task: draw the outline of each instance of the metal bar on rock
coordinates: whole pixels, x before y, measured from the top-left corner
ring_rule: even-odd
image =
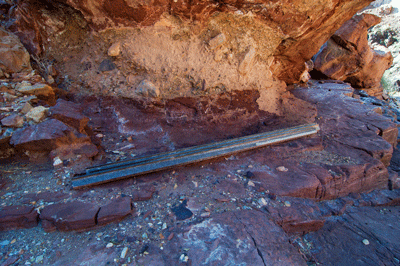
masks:
[[[178,166],[189,164],[227,155],[256,148],[291,140],[310,135],[315,134],[319,131],[319,125],[314,123],[314,124],[303,125],[269,132],[261,133],[243,137],[197,146],[158,154],[115,163],[107,164],[101,166],[88,168],[84,174],[72,180],[72,188],[78,189],[90,186],[97,185],[122,179],[159,171]]]

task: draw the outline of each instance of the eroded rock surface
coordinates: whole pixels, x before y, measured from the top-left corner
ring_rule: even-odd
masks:
[[[30,59],[30,55],[21,43],[17,36],[5,30],[1,26],[0,31],[0,67],[1,73],[0,77],[2,77],[4,73],[10,74],[17,73],[23,71],[30,72],[31,70]]]
[[[142,2],[121,0],[112,5],[105,1],[80,0],[76,1],[60,1],[43,4],[33,1],[24,1],[11,12],[14,23],[10,27],[35,54],[45,54],[44,58],[37,62],[47,80],[79,91],[133,98],[148,97],[172,98],[183,96],[218,94],[222,92],[247,89],[258,89],[262,95],[259,100],[260,108],[271,113],[280,114],[279,104],[287,84],[308,80],[309,65],[305,64],[341,25],[372,1],[366,0],[349,1],[339,0],[313,1],[293,1],[289,4],[285,1],[251,3],[181,1]],[[63,76],[50,74],[55,66]],[[99,34],[90,34],[87,25],[97,30]],[[72,54],[68,58],[62,54]],[[147,85],[143,86],[144,79]]]
[[[372,96],[380,96],[382,93],[381,80],[384,73],[393,64],[393,58],[390,52],[386,53],[378,50],[373,50],[368,43],[368,29],[377,24],[382,20],[378,17],[371,14],[362,14],[355,16],[340,27],[326,44],[322,47],[320,52],[316,56],[314,60],[314,65],[315,69],[332,79],[345,81],[351,83],[353,87],[367,89]]]

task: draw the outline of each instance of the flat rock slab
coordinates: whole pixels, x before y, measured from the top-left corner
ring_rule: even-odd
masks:
[[[82,230],[96,226],[96,216],[99,210],[99,207],[93,204],[75,201],[74,202],[62,203],[58,203],[51,205],[46,206],[41,212],[40,217],[42,221],[42,225],[45,231],[50,232],[56,230],[65,231],[78,230]]]
[[[101,207],[97,217],[97,224],[101,226],[112,222],[116,222],[121,220],[123,219],[134,212],[134,209],[132,205],[132,199],[129,197],[122,197],[120,198],[114,199],[109,203],[108,204]]]
[[[304,234],[310,232],[319,230],[325,223],[325,219],[322,217],[320,209],[314,201],[308,199],[288,198],[287,200],[281,199],[283,200],[279,204],[269,205],[265,207],[272,219],[277,224],[281,226],[286,233],[295,234]]]
[[[138,259],[139,264],[148,265],[179,265],[185,261],[190,265],[285,265],[307,265],[300,254],[294,246],[290,244],[289,239],[282,228],[270,221],[267,215],[259,211],[251,210],[243,210],[218,214],[201,222],[186,226],[164,248],[164,250],[158,250],[156,254],[152,251],[153,256],[148,256]]]
[[[15,229],[25,228],[29,228],[37,226],[38,222],[38,218],[39,214],[33,207],[20,205],[21,206],[8,206],[0,208],[0,231]]]
[[[400,208],[396,207],[359,207],[361,208],[350,207],[342,217],[334,217],[328,221],[320,231],[310,233],[304,236],[303,241],[308,244],[309,250],[304,252],[308,255],[310,262],[324,265],[353,265],[357,266],[370,265],[400,265],[400,248],[399,244],[400,232],[398,225],[400,218]]]
[[[77,138],[77,134],[76,130],[56,119],[49,119],[39,124],[30,126],[16,131],[11,138],[10,143],[13,145],[30,150],[42,150],[49,151],[54,149],[58,147],[60,143],[65,143],[63,144],[71,143]]]

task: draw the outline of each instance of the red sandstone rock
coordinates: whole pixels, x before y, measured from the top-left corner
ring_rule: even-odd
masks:
[[[40,218],[42,221],[42,226],[46,232],[50,232],[56,230],[65,231],[78,230],[82,230],[90,228],[96,226],[96,216],[100,208],[93,204],[76,201],[72,202],[64,203],[58,203],[44,207],[41,211]]]
[[[305,256],[315,263],[323,265],[398,265],[398,255],[400,252],[398,241],[400,234],[400,229],[396,226],[400,218],[399,207],[365,207],[357,208],[353,207],[348,209],[344,215],[328,220],[322,228],[318,231],[307,234],[299,241],[305,241],[298,245]],[[312,243],[309,248],[304,248],[305,243]]]
[[[143,201],[150,200],[152,197],[155,191],[155,188],[152,186],[140,186],[140,190],[134,190],[132,193],[132,200],[135,201]]]
[[[37,212],[34,207],[28,206],[18,205],[20,206],[9,206],[0,208],[0,231],[15,229],[25,228],[29,228],[37,226],[38,222],[38,218],[39,214]]]
[[[269,213],[274,221],[283,228],[286,233],[297,234],[304,234],[313,231],[317,231],[324,225],[325,221],[321,216],[321,213],[318,207],[314,201],[305,199],[287,198],[283,198],[280,204],[273,205],[269,205],[265,208]]]
[[[305,261],[301,258],[300,254],[295,251],[294,247],[290,244],[287,236],[281,228],[268,219],[267,215],[259,211],[251,210],[247,211],[228,212],[216,215],[199,223],[191,225],[183,234],[179,234],[179,242],[178,246],[187,250],[190,265],[202,265],[206,264],[213,265],[238,265],[244,262],[250,262],[254,265],[265,265],[267,262],[273,265],[306,265]],[[163,262],[170,265],[178,264],[178,261],[173,262],[173,256],[167,256],[172,259],[169,263]],[[180,259],[178,255],[176,259]]]
[[[314,68],[332,79],[350,82],[356,88],[375,89],[373,94],[378,96],[383,90],[375,90],[381,87],[380,82],[383,74],[392,64],[393,58],[391,54],[375,51],[369,47],[367,34],[368,29],[380,22],[380,18],[370,14],[364,14],[355,16],[344,24],[335,33],[319,53],[315,59]]]
[[[11,138],[10,143],[15,146],[19,148],[23,148],[27,150],[40,151],[50,151],[55,149],[63,144],[71,144],[75,142],[84,142],[88,140],[88,137],[79,133],[74,129],[66,125],[60,121],[55,119],[49,119],[39,124],[30,126],[16,131]]]
[[[132,199],[129,197],[122,197],[117,199],[113,199],[110,203],[101,207],[97,217],[97,224],[101,226],[104,225],[109,224],[107,223],[117,222],[123,219],[134,212],[134,209],[132,205]]]
[[[215,60],[222,64],[225,60],[220,59],[233,55],[237,70],[236,75],[257,81],[256,76],[251,76],[258,71],[257,64],[262,64],[271,70],[274,76],[288,83],[298,82],[306,69],[305,62],[309,60],[339,27],[359,10],[368,5],[372,0],[361,0],[351,1],[345,0],[309,1],[305,2],[298,0],[289,2],[285,1],[244,1],[240,2],[230,1],[166,1],[151,2],[119,0],[113,3],[103,0],[59,0],[43,4],[33,1],[24,1],[13,11],[14,23],[11,27],[20,37],[24,44],[33,53],[37,54],[42,52],[42,48],[48,45],[46,36],[54,37],[54,32],[64,32],[70,14],[77,11],[74,17],[78,25],[77,30],[83,30],[86,25],[81,16],[96,30],[102,30],[112,28],[130,27],[137,28],[157,26],[166,26],[173,40],[196,35],[202,38],[207,35],[204,43],[210,46],[213,51]],[[157,66],[162,64],[165,49],[161,49],[160,57],[162,61],[156,61]],[[231,72],[222,78],[225,83],[232,79]],[[221,39],[223,43],[212,41],[217,36],[226,36]],[[40,12],[47,8],[53,12]],[[201,68],[196,68],[194,72],[201,72]],[[45,17],[41,13],[51,14]],[[228,42],[231,47],[224,47]],[[160,52],[153,49],[153,54]],[[175,26],[174,21],[180,21]],[[247,28],[245,32],[239,29]],[[187,51],[184,47],[181,52]],[[36,21],[41,21],[44,25]]]
[[[86,126],[89,120],[89,118],[88,118],[82,114],[80,106],[74,103],[70,102],[60,99],[58,99],[56,105],[50,108],[51,117],[55,117],[54,118],[59,120],[66,124],[75,128],[80,132],[83,133]]]
[[[3,28],[0,28],[0,68],[3,72],[8,73],[15,73],[23,71],[31,71],[30,58],[29,54],[20,41],[17,36],[4,30]]]

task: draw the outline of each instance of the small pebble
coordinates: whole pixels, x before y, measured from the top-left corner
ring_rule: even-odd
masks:
[[[287,168],[283,166],[280,166],[275,169],[281,172],[286,172],[289,170]]]
[[[365,239],[362,240],[364,241],[362,241],[364,245],[369,245],[369,243],[370,245],[369,240]]]
[[[16,239],[14,239],[9,243],[14,244],[16,241]]]
[[[106,246],[106,248],[110,248],[114,246],[114,244],[112,243],[108,243]]]
[[[260,198],[258,201],[261,206],[265,206],[269,204],[268,203],[264,198]]]
[[[121,253],[120,259],[121,257],[123,260],[126,256],[128,249],[128,247],[124,247]]]
[[[247,171],[245,175],[247,178],[254,178],[255,176],[253,172],[249,171]]]
[[[290,207],[291,205],[292,204],[288,201],[285,201],[284,204],[286,207]]]
[[[5,240],[0,242],[0,246],[5,246],[11,243],[9,242],[11,241]]]
[[[162,226],[162,230],[163,230],[167,229],[167,224],[164,222]]]
[[[253,183],[250,179],[247,184],[249,185],[247,186],[255,187],[254,181]]]
[[[54,159],[53,166],[56,167],[63,164],[62,160],[58,157],[57,157],[55,158]]]
[[[200,216],[204,218],[206,217],[210,217],[211,213],[210,215],[210,212],[205,212],[200,215]]]
[[[43,261],[43,257],[44,259],[43,255],[41,255],[37,257],[36,256],[35,263],[42,263]]]

